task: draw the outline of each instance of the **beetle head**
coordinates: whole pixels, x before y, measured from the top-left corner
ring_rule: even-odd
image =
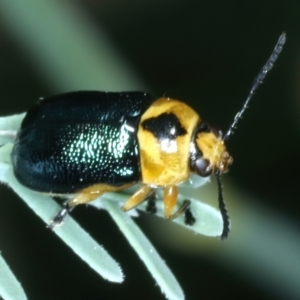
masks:
[[[227,171],[233,160],[229,153],[228,153],[226,149],[221,131],[218,131],[213,128],[209,127],[207,123],[201,122],[197,127],[195,131],[193,140],[190,145],[190,162],[191,170],[199,175],[203,177],[209,176],[211,173],[215,173],[217,172],[221,174]]]

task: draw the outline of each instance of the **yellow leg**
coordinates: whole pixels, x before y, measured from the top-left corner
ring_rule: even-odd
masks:
[[[178,209],[177,211],[173,212],[176,205],[177,204],[178,190],[177,186],[169,186],[164,189],[164,210],[165,218],[171,220],[175,219],[185,212],[190,205],[190,201],[186,199]]]
[[[90,202],[94,200],[102,195],[107,192],[115,192],[120,190],[125,189],[133,185],[134,183],[130,184],[128,184],[120,186],[117,187],[104,184],[97,184],[84,189],[78,192],[78,193],[75,197],[68,201],[68,206],[71,207],[81,204],[84,204]]]
[[[71,207],[81,204],[87,203],[92,201],[101,196],[104,192],[103,191],[99,192],[99,191],[96,193],[83,193],[79,194],[73,198],[68,201],[68,206]]]
[[[184,200],[184,201],[180,207],[179,207],[177,211],[172,214],[169,219],[172,220],[176,219],[178,217],[182,214],[186,212],[187,212],[187,210],[190,205],[190,201],[188,200]],[[190,211],[189,220],[184,222],[188,225],[192,225],[195,221],[194,217],[193,216]]]
[[[165,218],[170,219],[172,219],[172,213],[177,202],[178,193],[178,189],[177,186],[173,185],[175,186],[167,186],[164,190],[164,210]]]
[[[152,191],[152,188],[147,185],[142,185],[140,189],[139,189],[126,201],[122,207],[123,212],[124,211],[127,211],[134,208],[143,202]]]
[[[68,201],[68,202],[64,204],[64,208],[61,209],[55,217],[51,220],[49,225],[47,226],[51,229],[52,229],[56,226],[61,224],[70,211],[77,205],[87,203],[92,201],[99,197],[103,194],[107,192],[113,192],[128,188],[129,187],[135,184],[136,183],[130,183],[132,184],[127,184],[120,186],[117,187],[104,184],[99,184],[93,185],[82,190],[77,192],[76,196]]]

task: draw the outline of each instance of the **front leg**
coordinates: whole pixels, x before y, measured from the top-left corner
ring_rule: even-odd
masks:
[[[164,210],[165,218],[171,220],[175,219],[181,215],[181,214],[185,213],[185,223],[188,225],[192,225],[195,223],[195,219],[190,209],[190,201],[188,200],[184,200],[180,207],[174,212],[173,212],[175,207],[177,203],[178,194],[178,190],[177,186],[173,185],[175,186],[169,186],[164,189]]]

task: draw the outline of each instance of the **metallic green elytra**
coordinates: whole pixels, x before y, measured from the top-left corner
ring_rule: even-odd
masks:
[[[141,114],[146,110],[153,101],[152,97],[145,93],[134,92],[120,93],[112,93],[85,91],[58,95],[41,100],[28,112],[23,121],[12,152],[12,159],[15,175],[22,184],[34,190],[45,192],[51,192],[55,194],[67,194],[76,192],[94,184],[101,183],[117,186],[139,181],[140,175],[138,156],[138,146],[136,131]]]

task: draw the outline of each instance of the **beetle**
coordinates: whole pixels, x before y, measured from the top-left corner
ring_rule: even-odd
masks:
[[[178,185],[188,179],[192,172],[204,178],[214,173],[217,179],[219,207],[223,220],[222,240],[228,236],[230,224],[222,193],[220,175],[227,171],[233,160],[226,148],[225,142],[232,134],[254,93],[277,59],[287,38],[282,34],[267,62],[259,73],[242,108],[225,134],[212,128],[189,106],[184,102],[164,97],[157,99],[146,93],[140,92],[121,92],[79,91],[54,96],[41,100],[29,110],[23,120],[15,141],[11,156],[14,173],[18,181],[23,185],[33,190],[61,197],[71,197],[64,207],[53,220],[50,228],[61,222],[69,210],[74,206],[92,201],[107,192],[115,192],[140,183],[140,188],[121,206],[125,212],[133,208],[152,196],[156,188],[164,188],[164,213],[166,218],[171,220],[186,212],[186,222],[191,225],[195,220],[189,210],[190,201],[186,200],[176,211]]]

